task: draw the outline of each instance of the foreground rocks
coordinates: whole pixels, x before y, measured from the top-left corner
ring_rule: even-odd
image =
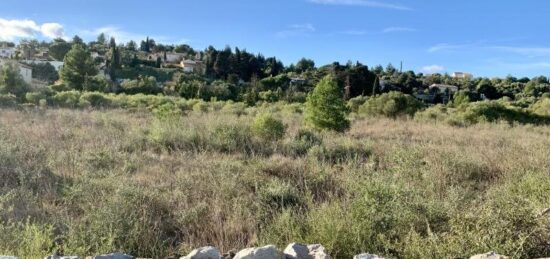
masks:
[[[86,259],[134,259],[134,257],[133,256],[121,253],[112,253],[110,254],[102,255],[90,257],[86,257]]]
[[[50,256],[44,257],[44,259],[81,259],[80,257],[76,256],[61,256],[54,255]]]
[[[282,252],[275,245],[269,245],[261,247],[253,247],[244,249],[236,253],[233,250],[222,256],[220,252],[216,247],[208,246],[195,249],[185,256],[179,259],[332,259],[323,246],[319,244],[312,244],[308,245],[296,243],[290,243]],[[85,259],[134,259],[133,256],[121,253],[113,253],[109,254],[85,257]],[[470,256],[470,259],[509,259],[510,257],[498,254],[495,252],[487,252],[487,253]],[[354,256],[353,259],[387,259],[385,257],[367,253],[363,253]],[[62,256],[53,255],[44,257],[44,259],[84,259],[84,257],[74,256]],[[17,257],[0,255],[0,259],[20,259]],[[541,259],[550,259],[550,258],[538,258]],[[134,258],[137,259],[146,259],[144,258]]]
[[[284,254],[280,251],[273,245],[269,245],[267,246],[255,248],[249,248],[242,250],[237,253],[233,259],[285,259],[285,258]]]
[[[509,259],[509,257],[497,254],[498,253],[492,252],[487,252],[489,253],[475,255],[470,257],[470,259]]]
[[[383,257],[381,257],[377,255],[365,253],[357,255],[352,259],[386,259]]]
[[[194,250],[186,256],[184,257],[179,258],[181,259],[219,259],[222,257],[220,252],[217,248],[210,246],[205,247],[199,248]]]
[[[296,243],[293,243],[288,245],[285,249],[283,253],[285,254],[286,259],[332,259],[326,252],[324,247],[320,244],[304,245]]]

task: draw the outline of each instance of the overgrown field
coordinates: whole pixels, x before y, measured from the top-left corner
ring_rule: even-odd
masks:
[[[301,107],[294,105],[271,105],[254,108],[207,110],[198,108],[183,114],[159,110],[153,113],[127,110],[0,109],[0,254],[11,254],[26,258],[39,258],[56,251],[68,254],[88,255],[121,250],[143,258],[183,254],[198,246],[213,245],[225,251],[263,244],[275,244],[282,248],[291,242],[322,243],[334,258],[348,258],[363,251],[400,258],[445,258],[462,257],[493,250],[517,259],[550,256],[550,213],[542,213],[550,204],[550,126],[520,125],[483,122],[466,127],[426,120],[370,118],[352,120],[351,129],[345,133],[318,132],[304,128]]]

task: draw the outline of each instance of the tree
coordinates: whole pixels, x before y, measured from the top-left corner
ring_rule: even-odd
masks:
[[[135,41],[131,40],[127,43],[126,47],[128,49],[126,50],[135,51],[136,51],[137,46]]]
[[[0,66],[0,94],[12,94],[16,96],[21,98],[28,91],[28,87],[19,72],[19,66],[14,63],[8,63]]]
[[[52,83],[56,81],[59,77],[59,75],[54,66],[49,63],[46,62],[44,63],[29,64],[32,66],[32,77],[45,82]]]
[[[59,61],[62,61],[71,48],[72,44],[67,42],[64,40],[60,38],[54,40],[54,42],[50,45],[49,50],[49,55],[53,58]]]
[[[498,99],[498,92],[496,88],[492,83],[491,81],[487,79],[482,79],[477,86],[477,89],[478,93],[483,94],[486,98],[491,99]]]
[[[336,131],[342,132],[348,129],[350,125],[349,121],[346,117],[347,113],[347,109],[343,99],[341,90],[335,77],[331,75],[328,75],[319,82],[311,94],[307,96],[305,118],[307,123],[316,128],[321,129],[335,130]]]
[[[97,71],[94,65],[94,62],[90,54],[83,45],[75,44],[67,54],[64,59],[64,65],[60,72],[60,77],[67,86],[74,89],[81,90],[83,89],[83,85],[87,77],[92,77],[96,75]]]
[[[296,64],[295,68],[296,72],[300,73],[305,72],[309,70],[313,70],[315,68],[315,64],[313,60],[304,58],[303,58]]]
[[[98,35],[97,39],[97,43],[104,45],[106,42],[106,35],[103,33],[102,33]]]
[[[117,70],[120,66],[120,53],[119,49],[116,44],[116,42],[114,38],[112,38],[111,37],[109,46],[110,46],[108,61],[107,65],[109,70],[109,74],[111,78],[111,80],[115,80],[116,72],[116,68]]]
[[[73,38],[72,43],[75,44],[84,44],[83,40],[77,35],[76,34]]]
[[[39,48],[39,43],[38,41],[33,39],[34,40],[21,40],[19,47],[21,51],[22,58],[27,59],[31,59],[35,55]]]

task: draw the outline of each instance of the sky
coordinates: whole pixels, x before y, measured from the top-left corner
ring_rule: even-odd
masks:
[[[0,4],[0,40],[16,41],[27,38],[47,40],[57,37],[72,38],[75,34],[88,41],[93,40],[102,32],[117,39],[119,43],[131,40],[140,41],[148,36],[164,44],[188,44],[197,49],[203,49],[210,45],[220,49],[227,45],[279,58],[287,65],[304,57],[313,59],[318,66],[335,62],[358,61],[369,66],[393,64],[397,68],[402,61],[404,70],[427,73],[469,72],[477,76],[491,77],[512,75],[517,77],[550,76],[550,41],[549,26],[550,1],[540,0],[465,0],[457,1],[435,0],[207,0],[160,0],[143,2],[135,0],[2,0]]]

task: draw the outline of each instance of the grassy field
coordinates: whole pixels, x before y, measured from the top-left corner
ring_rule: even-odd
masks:
[[[242,115],[229,109],[205,112],[193,111],[186,115],[155,116],[148,112],[131,112],[127,110],[78,110],[58,109],[0,110],[0,254],[12,254],[27,258],[39,258],[58,250],[66,254],[88,255],[121,250],[140,257],[156,257],[183,254],[198,246],[213,245],[225,251],[263,244],[275,244],[282,248],[291,242],[322,243],[334,258],[348,258],[363,251],[401,258],[443,258],[464,257],[493,250],[516,258],[532,258],[550,255],[550,215],[540,213],[550,206],[550,126],[512,125],[505,123],[484,123],[466,127],[455,127],[442,123],[421,122],[410,119],[354,119],[350,130],[343,134],[314,132],[304,128],[299,106],[274,106],[247,108]],[[281,119],[287,128],[282,139],[268,139],[250,128],[259,112],[268,112]]]

